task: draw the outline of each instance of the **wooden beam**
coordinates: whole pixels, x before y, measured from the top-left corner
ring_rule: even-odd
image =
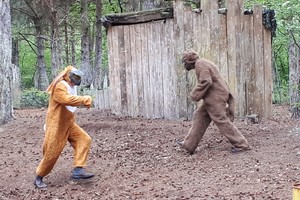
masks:
[[[105,16],[101,19],[105,27],[120,25],[126,25],[143,23],[153,21],[162,20],[170,18],[173,18],[173,8],[169,7],[171,8],[163,8],[150,10],[146,11],[142,11],[129,13],[121,13],[113,14]]]

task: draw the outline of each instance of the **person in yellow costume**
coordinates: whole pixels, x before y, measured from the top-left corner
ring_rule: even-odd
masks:
[[[72,175],[72,178],[77,179],[86,179],[95,176],[91,173],[86,173],[83,167],[85,167],[91,143],[91,137],[81,128],[76,123],[74,113],[76,109],[76,106],[85,106],[90,109],[92,101],[90,96],[77,96],[77,86],[80,85],[83,73],[79,70],[72,66],[68,66],[58,75],[48,87],[47,92],[50,95],[45,127],[45,136],[43,146],[43,157],[36,170],[36,177],[34,183],[37,188],[46,188],[47,186],[43,181],[43,177],[49,174],[53,168],[68,140],[74,149],[74,167]]]

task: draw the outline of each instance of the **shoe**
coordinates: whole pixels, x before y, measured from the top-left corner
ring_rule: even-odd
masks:
[[[81,167],[76,167],[75,169],[74,167],[72,178],[75,179],[88,179],[93,177],[95,175],[91,173],[86,173],[84,169]]]
[[[42,179],[44,178],[40,176],[36,176],[36,178],[34,182],[34,185],[38,188],[47,188],[47,186],[43,181]]]
[[[192,155],[192,153],[193,155],[195,151],[191,151],[187,149],[184,145],[184,143],[185,142],[181,141],[176,140],[176,144],[180,145],[179,146],[187,151],[188,151],[188,153]]]
[[[230,153],[240,153],[245,151],[253,149],[250,147],[241,148],[239,147],[231,147],[230,151],[232,152]]]

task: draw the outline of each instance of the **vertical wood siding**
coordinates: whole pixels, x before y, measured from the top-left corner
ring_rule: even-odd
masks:
[[[178,119],[191,117],[196,105],[188,96],[196,81],[194,73],[185,71],[181,62],[181,56],[184,50],[193,49],[198,52],[200,56],[211,60],[216,63],[236,98],[236,108],[238,116],[243,116],[251,114],[257,114],[261,117],[267,117],[271,115],[272,93],[271,52],[271,33],[265,29],[262,23],[262,6],[257,5],[253,7],[253,14],[244,15],[243,0],[227,0],[227,14],[218,14],[218,0],[201,0],[202,12],[197,14],[189,7],[185,6],[182,0],[174,0],[174,18],[170,19],[133,25],[111,26],[108,30],[109,61],[110,75],[110,105],[112,112],[119,115],[136,117]]]

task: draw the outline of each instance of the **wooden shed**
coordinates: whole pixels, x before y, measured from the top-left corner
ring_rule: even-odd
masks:
[[[263,9],[261,5],[255,5],[251,11],[244,12],[243,0],[227,0],[226,7],[221,8],[217,0],[201,0],[201,8],[193,9],[182,0],[174,0],[172,8],[166,8],[137,13],[109,15],[105,17],[105,24],[107,31],[109,54],[110,105],[113,113],[122,116],[143,117],[151,119],[156,118],[176,119],[185,118],[190,119],[197,105],[188,96],[195,83],[194,72],[185,70],[181,62],[181,55],[185,50],[192,49],[198,52],[200,56],[211,60],[217,64],[222,74],[227,81],[236,98],[236,108],[238,116],[242,117],[246,115],[256,114],[260,117],[267,117],[271,115],[272,96],[271,53],[271,32],[263,24]]]

